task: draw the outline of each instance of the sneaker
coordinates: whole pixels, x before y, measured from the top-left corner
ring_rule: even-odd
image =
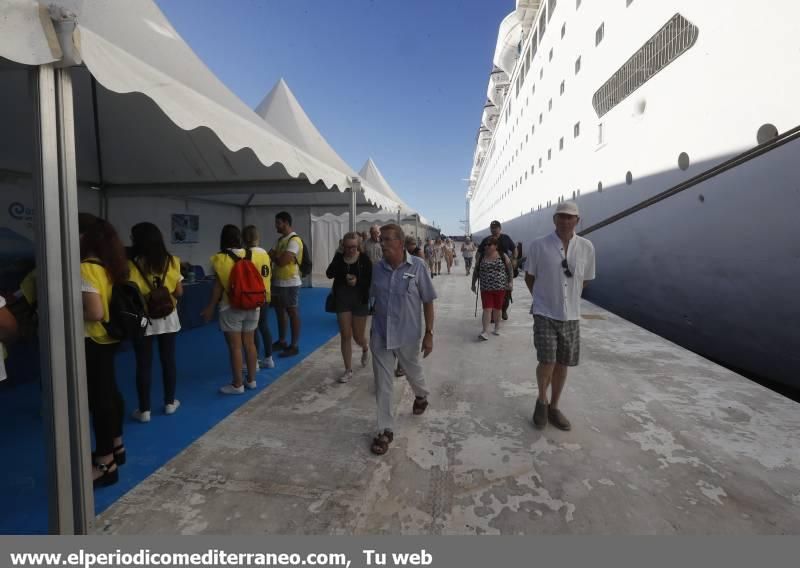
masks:
[[[266,369],[270,369],[275,368],[275,363],[272,357],[273,356],[270,356],[263,359],[260,364],[262,368]]]
[[[299,354],[299,348],[296,346],[290,346],[283,350],[278,356],[282,358],[284,358],[294,356]]]
[[[151,419],[151,411],[146,411],[142,412],[137,408],[132,414],[132,418],[142,423],[148,423]]]
[[[488,341],[489,338],[486,332],[481,332],[478,337],[480,340],[484,341]]]
[[[175,399],[173,402],[165,405],[165,414],[169,415],[174,414],[181,404],[179,400]]]
[[[261,363],[257,358],[256,363],[256,369],[257,371],[261,369]]]
[[[547,425],[548,421],[548,409],[549,405],[542,402],[537,398],[536,402],[535,409],[533,416],[533,423],[537,428],[542,429]]]
[[[499,336],[501,335],[500,331],[498,329],[494,329],[491,333],[493,334],[491,335]]]
[[[244,386],[246,389],[253,390],[257,388],[257,382],[254,378],[254,380],[244,382]]]
[[[368,363],[369,359],[369,350],[364,350],[366,351],[362,351],[361,362],[361,366],[365,368]]]
[[[549,408],[547,415],[549,422],[554,426],[562,430],[567,431],[571,430],[571,423],[558,408]]]
[[[219,392],[223,394],[242,394],[245,392],[244,385],[241,385],[237,387],[231,384],[227,384],[220,388]]]
[[[340,383],[345,383],[349,382],[352,378],[353,373],[352,370],[346,370],[338,379],[339,384]]]

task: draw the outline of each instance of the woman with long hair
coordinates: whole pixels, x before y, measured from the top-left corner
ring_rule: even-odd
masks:
[[[89,410],[92,416],[96,447],[93,456],[93,487],[107,486],[117,482],[119,475],[118,467],[126,462],[126,453],[122,437],[124,402],[116,382],[114,364],[114,358],[119,342],[109,336],[103,324],[110,320],[109,307],[113,285],[127,281],[129,274],[124,248],[113,225],[88,213],[79,213],[79,224],[83,311],[85,335],[86,370]]]
[[[175,397],[177,376],[176,359],[176,336],[181,327],[176,307],[178,298],[183,295],[182,276],[180,270],[180,259],[167,251],[161,231],[154,223],[142,222],[131,228],[131,245],[129,262],[130,280],[136,283],[145,298],[152,298],[152,294],[169,295],[163,299],[172,304],[172,309],[166,316],[156,317],[152,312],[144,337],[134,342],[136,358],[136,382],[139,407],[133,411],[133,419],[145,423],[150,421],[151,415],[150,397],[152,377],[153,340],[157,339],[162,372],[164,411],[167,415],[173,414],[181,404]],[[161,311],[167,311],[169,304],[160,306]],[[167,293],[156,291],[163,287]]]
[[[362,348],[361,363],[362,367],[366,366],[369,359],[368,341],[365,333],[367,316],[369,315],[369,292],[372,276],[372,264],[367,254],[359,250],[359,237],[356,232],[345,233],[342,244],[342,252],[336,252],[326,271],[326,276],[330,279],[334,279],[332,291],[334,299],[341,340],[341,349],[345,370],[338,380],[342,383],[348,382],[352,377],[352,339]]]
[[[455,247],[451,239],[448,237],[443,244],[445,260],[448,274],[451,274],[451,269],[453,265],[455,257]]]
[[[233,225],[224,225],[220,237],[220,252],[210,258],[216,278],[212,296],[209,303],[202,313],[205,320],[210,321],[213,317],[215,307],[219,303],[219,319],[220,327],[224,334],[229,351],[232,375],[231,383],[220,387],[221,394],[243,394],[246,389],[256,389],[257,355],[254,337],[259,320],[259,308],[247,310],[234,308],[230,305],[228,294],[230,275],[235,263],[233,256],[244,259],[248,253],[242,247],[241,230]],[[249,379],[245,382],[242,375],[242,348],[246,352],[246,362]],[[256,259],[255,252],[251,260],[260,272],[266,261],[261,258]]]
[[[499,239],[491,235],[486,241],[484,252],[473,273],[472,284],[472,291],[476,293],[476,281],[480,280],[480,291],[483,311],[482,316],[482,331],[479,335],[480,340],[485,341],[489,339],[488,335],[490,323],[494,322],[495,326],[492,335],[500,336],[501,313],[506,293],[513,288],[513,269],[510,260],[506,254],[498,251]]]
[[[259,334],[264,347],[264,359],[259,362],[260,368],[274,368],[275,364],[272,357],[273,351],[271,334],[268,323],[269,304],[271,300],[271,260],[266,250],[259,246],[260,236],[256,225],[250,225],[245,227],[242,234],[245,249],[252,250],[253,258],[260,258],[263,262],[258,266],[263,279],[266,293],[266,303],[260,309],[257,331],[254,336],[257,351]]]

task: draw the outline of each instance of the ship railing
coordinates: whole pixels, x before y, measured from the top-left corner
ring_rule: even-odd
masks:
[[[733,169],[762,155],[800,138],[800,125],[723,162],[687,180],[622,211],[579,232],[579,236],[584,236],[596,231],[689,189],[701,183]]]

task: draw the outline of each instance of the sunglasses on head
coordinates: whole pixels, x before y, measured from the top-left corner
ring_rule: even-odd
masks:
[[[568,277],[573,277],[573,275],[568,266],[567,261],[566,259],[563,259],[561,265],[564,270],[565,275]]]

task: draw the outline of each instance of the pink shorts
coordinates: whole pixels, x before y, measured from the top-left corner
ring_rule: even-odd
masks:
[[[503,308],[506,292],[505,290],[493,290],[487,291],[481,290],[481,300],[483,309],[493,309],[500,310]]]

